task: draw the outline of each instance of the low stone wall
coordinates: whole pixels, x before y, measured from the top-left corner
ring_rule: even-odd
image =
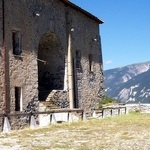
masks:
[[[150,104],[143,104],[140,103],[136,104],[128,104],[124,105],[127,107],[127,112],[129,113],[131,111],[138,111],[142,113],[150,113]]]
[[[126,108],[125,106],[112,106],[110,107],[106,107],[101,109],[97,109],[93,111],[92,117],[97,118],[102,118],[111,117],[119,115],[126,114],[127,113]]]
[[[11,130],[18,130],[26,128],[29,128],[30,121],[30,117],[28,116],[17,116],[13,115],[15,116],[7,116],[9,117],[1,116],[0,119],[0,132],[4,131],[5,132],[9,132]]]
[[[69,112],[62,112],[64,113],[60,113],[44,114],[40,114],[39,117],[39,127],[43,127],[48,126],[51,124],[66,122],[76,122],[80,120],[82,120],[82,114],[80,113],[73,112],[67,113]]]
[[[6,117],[4,114],[0,114],[0,121],[2,121],[1,126],[1,131],[5,132],[9,132],[12,130],[17,130],[25,128],[32,128],[48,126],[48,125],[56,123],[69,122],[75,122],[81,120],[86,120],[85,114],[83,109],[52,109],[52,110],[45,112],[34,112],[26,113],[8,114]]]
[[[29,128],[30,117],[28,116],[13,116],[9,117],[10,124],[11,126],[11,130],[18,130],[26,128]]]

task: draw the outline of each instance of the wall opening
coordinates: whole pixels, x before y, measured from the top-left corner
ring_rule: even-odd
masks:
[[[20,32],[18,31],[13,31],[12,34],[12,40],[13,54],[16,55],[21,55],[22,51],[21,50],[21,45]]]
[[[93,72],[94,71],[93,64],[93,55],[91,54],[89,54],[89,72]]]
[[[77,67],[77,63],[75,66],[75,60],[73,57],[73,87],[74,101],[74,108],[78,108],[78,93],[77,80],[76,81],[77,77],[77,71],[76,73],[77,70],[75,69],[79,69]]]
[[[15,87],[15,111],[22,111],[22,91],[21,87]]]
[[[81,70],[81,51],[77,50],[76,51],[76,68],[79,73]]]
[[[39,100],[44,101],[52,90],[63,90],[64,88],[64,83],[65,65],[65,56],[64,51],[62,47],[59,39],[54,32],[47,32],[42,36],[39,44],[38,55],[38,59],[43,60],[46,62],[44,63],[38,60],[38,76],[39,96]]]

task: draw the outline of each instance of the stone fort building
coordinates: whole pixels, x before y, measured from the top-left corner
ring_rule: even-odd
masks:
[[[70,2],[67,0],[1,0],[0,3],[0,112],[3,113],[22,112],[26,110],[33,100],[39,100],[39,105],[51,108],[83,108],[87,111],[91,111],[91,109],[96,108],[104,92],[103,87],[103,73],[102,62],[101,41],[99,33],[99,24],[104,23],[102,21],[86,11]]]

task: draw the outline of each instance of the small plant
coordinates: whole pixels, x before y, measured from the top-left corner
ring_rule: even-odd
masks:
[[[99,108],[103,108],[104,106],[108,106],[118,102],[115,101],[117,100],[112,99],[112,98],[107,96],[103,96],[100,102],[99,103]]]

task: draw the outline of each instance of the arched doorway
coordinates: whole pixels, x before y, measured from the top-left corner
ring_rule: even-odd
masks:
[[[64,51],[61,45],[61,43],[59,39],[55,33],[51,32],[46,32],[41,38],[40,43],[39,41],[38,56],[38,73],[39,99],[40,101],[46,100],[47,97],[52,90],[63,90],[64,85],[64,81],[65,63],[65,58]]]

